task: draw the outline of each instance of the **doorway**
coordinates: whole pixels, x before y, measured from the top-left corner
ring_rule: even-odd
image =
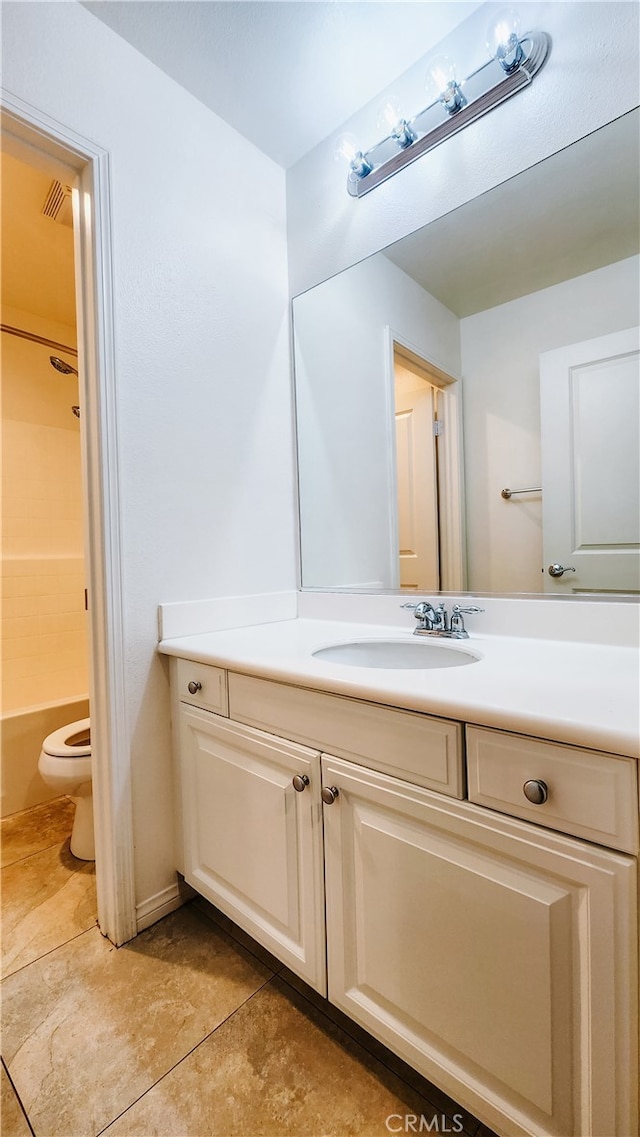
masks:
[[[18,813],[59,795],[40,778],[37,762],[42,741],[48,734],[88,715],[89,657],[85,596],[82,469],[81,465],[73,234],[70,186],[49,169],[22,160],[2,150],[2,460],[3,494],[2,525],[3,644],[2,703],[2,816]]]
[[[2,188],[2,321],[1,325],[2,391],[2,670],[2,970],[4,976],[31,962],[39,953],[60,946],[97,923],[95,872],[90,830],[81,854],[71,840],[79,782],[42,777],[39,760],[44,741],[61,730],[72,733],[74,723],[89,717],[89,659],[85,591],[83,512],[71,186],[50,169],[23,160],[2,150],[0,157]]]
[[[398,533],[401,588],[436,591],[440,589],[440,557],[438,469],[438,389],[412,366],[394,356],[397,485],[398,499]]]
[[[395,430],[394,447],[392,512],[396,519],[394,537],[398,588],[431,592],[461,590],[465,588],[461,451],[459,432],[459,380],[419,353],[389,330]]]
[[[2,150],[10,156],[52,174],[64,186],[72,186],[77,340],[78,402],[82,413],[80,443],[83,484],[84,542],[85,575],[88,598],[89,691],[92,726],[92,770],[96,848],[97,904],[99,929],[114,943],[120,945],[136,935],[129,748],[126,720],[124,608],[120,543],[120,520],[116,415],[108,152],[13,95],[2,92]]]

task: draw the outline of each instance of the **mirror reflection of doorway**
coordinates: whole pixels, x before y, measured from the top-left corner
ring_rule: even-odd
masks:
[[[438,518],[438,496],[435,424],[437,416],[437,389],[410,370],[397,362],[394,370],[395,386],[396,459],[397,465],[399,561],[400,565],[400,587],[439,591],[440,571]]]
[[[401,588],[437,591],[443,587],[442,578],[440,520],[442,508],[439,471],[443,458],[441,451],[444,440],[443,404],[442,387],[456,380],[395,342],[393,350],[395,411],[399,579]]]

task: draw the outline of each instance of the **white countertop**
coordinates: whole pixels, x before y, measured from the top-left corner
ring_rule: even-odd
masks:
[[[433,640],[427,641],[472,652],[482,658],[467,666],[420,670],[360,667],[313,658],[312,652],[325,645],[372,639],[413,640],[408,628],[325,620],[298,618],[236,629],[203,633],[161,640],[159,652],[210,664],[250,675],[487,726],[633,757],[640,756],[640,658],[635,648],[502,636],[473,635],[466,641]]]

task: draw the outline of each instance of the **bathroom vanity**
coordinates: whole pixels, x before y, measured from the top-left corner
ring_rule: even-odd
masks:
[[[506,1134],[626,1137],[637,1132],[638,964],[637,896],[638,783],[633,721],[612,705],[611,691],[628,696],[632,650],[478,636],[447,649],[473,652],[465,666],[393,669],[331,663],[313,651],[336,642],[407,642],[410,631],[298,619],[256,627],[169,639],[159,645],[171,662],[177,815],[177,867],[189,883],[321,994],[497,1131]],[[592,684],[602,666],[625,677],[605,693]],[[571,675],[579,656],[581,683],[566,684],[562,699],[554,687],[556,675]]]

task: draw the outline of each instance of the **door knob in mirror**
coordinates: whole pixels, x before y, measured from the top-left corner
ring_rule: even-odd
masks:
[[[566,567],[558,563],[553,563],[548,568],[548,573],[551,577],[556,578],[562,577],[564,573],[569,572],[575,573],[576,569],[570,566]]]

